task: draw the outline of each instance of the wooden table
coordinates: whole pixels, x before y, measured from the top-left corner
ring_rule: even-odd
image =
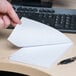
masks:
[[[27,64],[20,63],[9,60],[9,56],[15,52],[19,50],[17,49],[21,49],[11,44],[7,39],[10,34],[12,31],[12,30],[7,29],[5,30],[0,30],[0,71],[6,71],[19,73],[31,76],[76,76],[76,62],[71,63],[66,65],[57,65],[57,63],[64,59],[69,57],[76,56],[76,34],[64,34],[67,35],[74,43],[74,45],[67,50],[69,51],[65,53],[52,67],[48,69],[46,68],[35,66]]]

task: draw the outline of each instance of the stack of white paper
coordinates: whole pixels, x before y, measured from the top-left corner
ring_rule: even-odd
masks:
[[[10,36],[9,36],[8,40],[15,45],[19,47],[22,47],[22,49],[21,49],[14,54],[10,56],[11,61],[12,60],[21,62],[30,64],[35,65],[46,67],[50,67],[65,51],[69,48],[72,43],[70,39],[69,39],[63,34],[57,30],[44,24],[34,21],[30,19],[24,18],[21,19],[22,23],[21,25],[17,25]]]

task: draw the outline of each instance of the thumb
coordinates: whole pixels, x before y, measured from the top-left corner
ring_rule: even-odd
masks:
[[[4,28],[4,22],[0,16],[0,29]]]

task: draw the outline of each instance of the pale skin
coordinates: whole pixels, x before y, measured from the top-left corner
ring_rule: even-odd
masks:
[[[0,0],[0,29],[5,28],[7,28],[11,23],[12,26],[16,26],[16,24],[21,24],[21,20],[20,22],[19,18],[16,13],[12,7],[12,5],[6,0]]]

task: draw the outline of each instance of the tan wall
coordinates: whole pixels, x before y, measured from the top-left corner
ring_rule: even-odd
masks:
[[[69,4],[72,3],[73,4],[74,3],[75,5],[76,1],[76,0],[52,0],[53,2],[58,3],[58,2],[61,3],[65,3]]]
[[[52,0],[54,5],[56,5],[60,7],[69,8],[76,9],[76,0]]]

